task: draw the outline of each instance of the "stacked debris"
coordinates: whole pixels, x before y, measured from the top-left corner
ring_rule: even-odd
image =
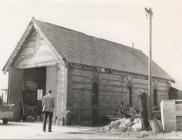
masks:
[[[140,118],[135,118],[137,119],[131,118],[127,118],[129,119],[123,118],[122,119],[118,119],[120,120],[113,121],[108,125],[104,127],[106,130],[118,130],[122,132],[126,132],[130,131],[128,132],[135,131],[141,131],[142,129],[142,123]]]

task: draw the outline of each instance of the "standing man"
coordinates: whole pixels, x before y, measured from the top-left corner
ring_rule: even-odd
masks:
[[[48,131],[51,132],[52,132],[52,121],[53,113],[55,105],[55,101],[53,96],[52,94],[52,90],[49,90],[47,95],[44,96],[42,102],[44,116],[43,129],[44,133],[46,130],[46,124],[48,116],[49,118],[49,124]]]
[[[124,103],[122,102],[119,108],[119,117],[123,118],[125,116],[123,115],[124,109]]]
[[[145,90],[139,89],[137,93],[139,101],[140,112],[140,116],[142,121],[142,129],[144,130],[148,130],[149,128],[148,116],[147,103],[147,96],[145,92],[143,91]]]

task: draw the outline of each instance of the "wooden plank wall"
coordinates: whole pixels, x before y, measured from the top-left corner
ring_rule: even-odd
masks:
[[[153,80],[152,85],[152,96],[153,94],[153,92],[156,87],[157,91],[157,103],[158,107],[160,106],[160,102],[164,99],[168,99],[169,86],[168,85],[167,80],[159,80],[155,79],[157,80]],[[141,77],[134,77],[133,80],[134,89],[134,93],[133,95],[135,96],[134,99],[137,98],[136,93],[137,89],[142,88],[147,94],[148,92],[148,80],[145,79]],[[138,107],[138,105],[137,100],[134,100],[134,105]],[[153,96],[152,97],[152,102],[153,100]]]
[[[23,71],[21,70],[10,69],[8,72],[9,74],[8,90],[8,103],[11,104],[15,104],[14,120],[17,121],[21,120],[20,119],[21,109],[22,93],[23,75]]]
[[[129,104],[129,96],[128,85],[132,86],[132,98],[133,106],[138,108],[139,107],[137,93],[136,93],[139,88],[140,88],[144,89],[147,94],[148,92],[147,90],[148,86],[148,82],[145,76],[128,73],[124,72],[119,74],[114,74],[114,72],[103,72],[99,71],[98,77],[99,81],[98,80],[99,88],[99,115],[100,117],[105,114],[117,115],[117,109],[123,101],[125,105]],[[94,81],[93,80],[94,75],[93,68],[87,68],[87,69],[82,66],[73,66],[69,68],[68,73],[68,98],[67,102],[68,110],[72,111],[75,116],[74,118],[77,118],[79,113],[80,120],[90,119],[92,106],[91,107],[92,95],[92,85]],[[158,80],[157,78],[157,83],[158,84],[152,83],[154,88],[154,84],[158,91],[158,106],[160,105],[160,101],[167,98],[168,96],[168,89],[167,80]]]
[[[99,91],[100,98],[99,101],[100,108],[102,108],[101,112],[100,110],[101,116],[105,114],[116,115],[117,115],[117,109],[122,102],[124,102],[124,104],[127,104],[128,99],[127,98],[127,90],[126,92],[127,85],[126,76],[115,75],[107,73],[99,73],[100,84]]]
[[[52,64],[56,64],[54,60],[56,59],[56,57],[54,53],[51,50],[49,46],[46,42],[35,29],[31,31],[29,36],[27,38],[23,44],[23,46],[14,62],[14,66],[20,68],[27,68],[32,67],[43,66]]]
[[[91,112],[92,106],[91,108],[92,94],[92,78],[93,76],[92,71],[87,71],[76,69],[69,69],[68,72],[68,85],[67,106],[68,110],[72,112],[73,116],[73,121],[76,123],[78,120],[78,116],[80,116],[79,120],[80,119],[82,120],[90,118],[91,120]],[[78,113],[79,111],[79,115]]]

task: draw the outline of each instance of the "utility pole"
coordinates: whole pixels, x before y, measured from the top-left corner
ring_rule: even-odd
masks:
[[[152,19],[153,13],[151,8],[147,9],[146,7],[145,10],[149,20],[149,52],[148,67],[148,85],[149,101],[149,120],[153,119],[152,118],[152,75],[151,68],[152,64],[151,66],[152,58]]]

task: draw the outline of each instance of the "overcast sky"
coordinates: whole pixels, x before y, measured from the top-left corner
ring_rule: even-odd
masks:
[[[147,56],[149,47],[148,42],[148,21],[143,7],[152,7],[154,13],[153,20],[153,60],[158,64],[177,81],[176,83],[179,88],[182,89],[182,65],[181,61],[182,55],[182,0],[0,0],[0,45],[1,49],[0,54],[0,68],[1,70],[11,54],[24,31],[33,16],[37,19],[49,22],[85,33],[94,36],[102,38],[123,44],[129,46],[134,42],[134,47],[143,51]],[[7,88],[7,77],[0,71],[0,88]]]

